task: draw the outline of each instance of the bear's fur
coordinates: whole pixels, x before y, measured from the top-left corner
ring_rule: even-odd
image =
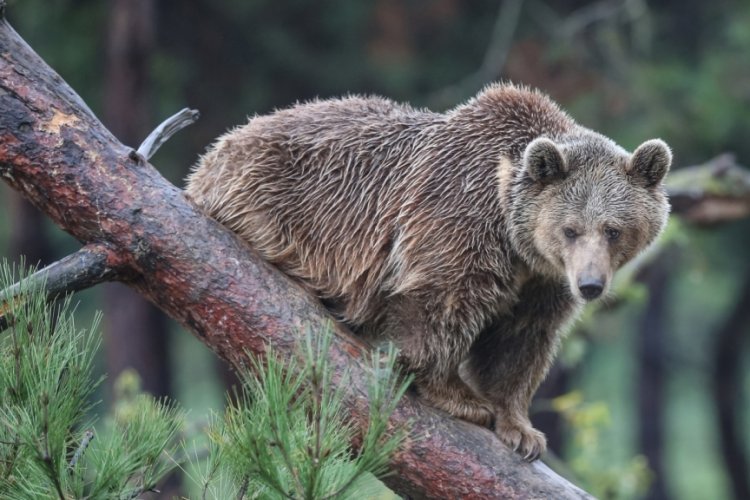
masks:
[[[545,437],[531,426],[527,413],[532,396],[548,370],[565,324],[574,316],[580,304],[606,292],[614,271],[650,244],[665,226],[669,208],[661,182],[671,163],[670,149],[660,140],[647,141],[631,155],[609,139],[580,126],[542,93],[511,85],[491,85],[467,103],[441,115],[374,97],[351,97],[307,103],[256,118],[221,137],[203,157],[188,179],[187,194],[211,216],[239,234],[268,260],[312,290],[344,323],[372,340],[392,339],[399,346],[404,364],[416,375],[418,391],[427,401],[453,415],[485,426],[494,422],[499,438],[531,460],[545,449]]]

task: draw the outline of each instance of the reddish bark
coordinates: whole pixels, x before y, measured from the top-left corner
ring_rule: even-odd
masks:
[[[115,278],[127,283],[197,335],[209,347],[237,366],[247,361],[245,352],[263,353],[269,344],[282,355],[293,356],[296,340],[307,331],[317,332],[330,327],[337,333],[329,354],[338,375],[349,370],[346,406],[353,421],[364,427],[367,415],[366,374],[360,363],[365,346],[332,321],[326,311],[299,287],[264,262],[250,248],[217,223],[204,217],[183,195],[181,190],[167,182],[158,172],[115,139],[88,110],[78,96],[2,21],[0,25],[0,176],[82,243],[109,249],[116,257]],[[450,498],[585,498],[586,494],[548,470],[542,463],[526,464],[501,444],[491,432],[451,418],[408,396],[400,403],[392,421],[397,424],[411,420],[414,433],[422,438],[409,441],[392,462],[393,475],[386,482],[400,493],[415,497]]]

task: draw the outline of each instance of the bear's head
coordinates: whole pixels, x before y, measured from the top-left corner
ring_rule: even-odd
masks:
[[[591,132],[559,142],[543,137],[533,140],[526,148],[514,181],[511,209],[511,235],[519,254],[537,271],[566,278],[573,296],[580,300],[592,300],[605,294],[611,284],[614,272],[652,243],[664,228],[670,209],[662,182],[671,164],[672,156],[669,147],[658,138],[644,143],[631,155],[608,139]]]

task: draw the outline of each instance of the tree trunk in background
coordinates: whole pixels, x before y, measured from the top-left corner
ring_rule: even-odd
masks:
[[[637,341],[638,379],[637,391],[638,415],[638,443],[640,451],[647,459],[648,463],[654,474],[654,480],[648,493],[645,498],[652,500],[665,500],[670,498],[665,481],[664,456],[665,372],[665,308],[668,296],[667,287],[670,266],[666,263],[669,256],[663,255],[645,268],[640,275],[640,279],[649,289],[647,305],[639,325]]]
[[[104,115],[103,120],[108,127],[123,143],[136,148],[152,129],[150,106],[150,56],[154,49],[154,0],[110,0],[105,89]],[[104,324],[108,379],[111,384],[124,369],[131,368],[138,372],[144,390],[156,396],[171,395],[170,350],[168,344],[168,322],[163,313],[131,288],[119,283],[104,284]],[[160,498],[178,497],[180,490],[180,475],[173,472],[160,486]]]
[[[57,257],[51,247],[47,233],[44,229],[46,222],[46,217],[26,200],[13,191],[8,190],[5,195],[7,213],[11,226],[8,245],[8,255],[12,262],[19,262],[22,255],[25,259],[26,265],[42,267],[50,263]]]
[[[739,500],[750,499],[750,485],[747,455],[744,447],[745,439],[742,428],[742,421],[739,414],[745,403],[743,398],[741,360],[744,344],[748,330],[750,330],[750,276],[746,276],[736,304],[716,336],[716,345],[714,353],[713,382],[716,416],[723,460],[726,466],[726,471],[735,498]]]
[[[548,448],[558,457],[562,457],[564,441],[563,422],[562,418],[558,412],[546,409],[543,411],[535,412],[531,415],[531,419],[534,426],[546,435]],[[542,399],[549,400],[564,394],[568,391],[569,371],[558,363],[553,366],[548,375],[537,391],[534,399]]]
[[[111,0],[107,47],[104,119],[105,124],[122,142],[135,148],[150,133],[149,57],[154,48],[154,17],[152,0]],[[124,368],[132,367],[138,371],[146,391],[159,396],[166,395],[170,393],[170,378],[167,342],[167,324],[162,313],[127,286],[109,283],[104,290],[104,322],[109,381],[113,381]]]

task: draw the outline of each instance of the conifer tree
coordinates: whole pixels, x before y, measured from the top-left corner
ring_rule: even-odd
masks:
[[[19,499],[55,498],[130,499],[155,489],[158,482],[175,464],[170,458],[177,446],[176,436],[182,420],[182,414],[172,406],[142,394],[94,428],[92,394],[101,381],[92,377],[94,358],[99,342],[96,333],[99,317],[89,329],[81,329],[76,325],[69,299],[54,307],[48,306],[45,293],[21,282],[20,299],[0,302],[12,320],[10,326],[0,334],[0,498]],[[12,270],[4,263],[0,268],[0,289],[6,289],[15,281]]]

